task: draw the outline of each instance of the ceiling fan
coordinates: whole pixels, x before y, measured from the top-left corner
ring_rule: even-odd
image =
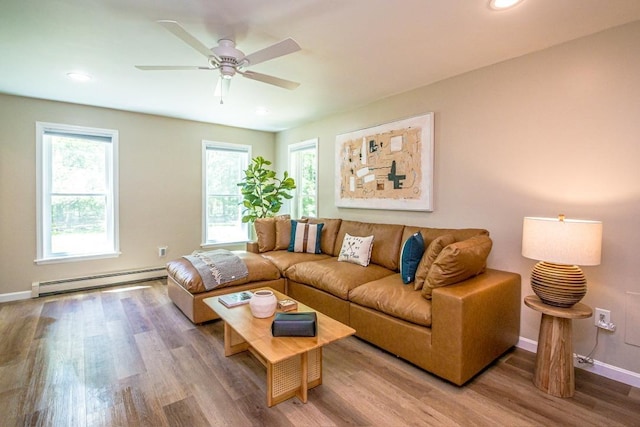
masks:
[[[178,70],[203,70],[208,71],[219,70],[220,76],[216,88],[215,95],[222,99],[228,92],[231,79],[237,73],[247,78],[291,90],[297,88],[300,84],[292,81],[248,70],[245,68],[295,52],[302,49],[293,39],[289,38],[248,55],[237,49],[233,40],[224,38],[219,40],[217,46],[210,49],[183,28],[178,22],[170,20],[156,21],[177,37],[207,58],[208,66],[149,66],[137,65],[136,68],[147,71]]]

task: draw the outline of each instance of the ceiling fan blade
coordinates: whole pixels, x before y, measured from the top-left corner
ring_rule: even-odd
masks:
[[[291,38],[287,38],[287,39],[253,53],[245,57],[245,61],[247,61],[250,66],[295,52],[301,49],[299,45]]]
[[[136,65],[135,68],[142,70],[149,71],[149,70],[153,71],[172,70],[214,70],[215,68],[204,67],[196,66],[146,66]]]
[[[287,89],[292,90],[297,88],[301,84],[296,82],[295,82],[264,74],[251,71],[242,71],[244,72],[237,71],[242,75],[247,78],[255,80]]]
[[[156,21],[169,31],[203,55],[208,58],[213,56],[213,52],[206,46],[201,42],[185,30],[178,22],[170,20],[160,20]]]

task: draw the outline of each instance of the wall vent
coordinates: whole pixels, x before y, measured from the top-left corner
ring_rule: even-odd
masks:
[[[108,286],[163,278],[167,277],[166,267],[153,267],[126,271],[107,273],[82,277],[65,279],[37,282],[33,282],[31,294],[32,298],[59,293]]]

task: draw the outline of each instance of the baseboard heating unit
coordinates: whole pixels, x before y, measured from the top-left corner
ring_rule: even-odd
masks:
[[[122,284],[165,278],[167,277],[166,267],[154,267],[125,271],[100,274],[90,276],[39,282],[32,282],[31,298],[58,293],[74,291],[82,289],[87,289]]]

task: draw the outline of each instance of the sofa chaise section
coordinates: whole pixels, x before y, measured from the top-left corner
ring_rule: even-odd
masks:
[[[206,298],[231,292],[235,292],[265,287],[270,287],[284,293],[285,289],[285,280],[276,266],[265,258],[255,253],[247,251],[232,251],[243,260],[249,273],[247,277],[230,282],[212,290],[207,291],[201,278],[197,271],[187,259],[181,258],[170,261],[167,265],[168,276],[167,281],[167,287],[168,296],[174,303],[193,323],[198,324],[219,318],[220,317],[202,301]]]

